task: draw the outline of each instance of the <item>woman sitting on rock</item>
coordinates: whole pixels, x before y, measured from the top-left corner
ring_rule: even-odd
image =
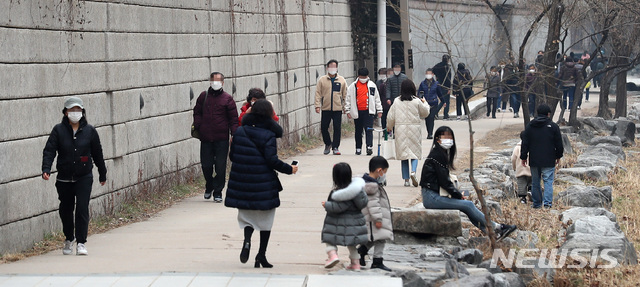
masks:
[[[427,209],[441,209],[458,210],[466,214],[469,218],[472,224],[486,234],[486,222],[485,215],[475,206],[473,202],[466,200],[462,194],[455,186],[450,178],[450,170],[455,170],[453,162],[456,156],[456,152],[455,137],[452,129],[447,126],[442,126],[436,130],[432,147],[428,157],[425,161],[423,166],[420,184],[422,188],[423,205]],[[492,222],[498,241],[506,237],[516,230],[516,226],[512,225],[500,224]],[[440,196],[440,189],[445,190],[449,196]]]

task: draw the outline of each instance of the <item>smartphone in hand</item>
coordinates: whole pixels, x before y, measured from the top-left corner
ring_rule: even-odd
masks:
[[[296,160],[295,160],[290,164],[293,166],[297,166],[298,165],[298,161]]]
[[[463,190],[462,193],[464,197],[469,197],[470,193],[469,190]]]

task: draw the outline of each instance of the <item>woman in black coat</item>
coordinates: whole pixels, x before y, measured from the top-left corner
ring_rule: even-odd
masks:
[[[244,229],[244,241],[239,260],[243,263],[248,262],[252,234],[255,229],[260,230],[260,247],[255,260],[255,268],[263,267],[268,268],[274,267],[267,260],[265,255],[275,214],[275,208],[280,206],[279,193],[283,188],[278,178],[277,171],[287,174],[295,174],[298,168],[285,163],[278,158],[276,138],[282,136],[283,130],[272,118],[273,110],[271,103],[263,99],[255,102],[250,112],[243,117],[242,125],[235,132],[230,152],[230,159],[232,163],[225,203],[226,207],[238,208],[238,220],[240,228]]]
[[[45,181],[50,179],[53,160],[58,157],[56,166],[57,170],[56,187],[60,201],[59,212],[63,227],[63,232],[66,238],[64,243],[63,254],[68,255],[72,254],[73,240],[77,241],[76,255],[89,255],[85,246],[87,239],[89,219],[89,204],[93,179],[92,169],[94,163],[98,168],[100,185],[105,185],[107,172],[104,160],[99,136],[95,128],[88,124],[82,100],[76,97],[69,97],[65,102],[63,112],[64,116],[61,122],[54,127],[48,139],[43,152],[42,171],[42,177]]]

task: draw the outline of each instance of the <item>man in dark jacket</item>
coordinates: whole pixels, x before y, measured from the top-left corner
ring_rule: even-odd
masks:
[[[400,64],[396,63],[393,68],[393,76],[389,77],[387,80],[386,92],[385,93],[386,97],[393,103],[394,99],[400,96],[401,85],[403,81],[409,79],[405,74],[401,72],[402,68]]]
[[[453,75],[452,68],[449,63],[450,59],[449,55],[446,54],[442,56],[442,62],[435,65],[432,69],[437,81],[440,83],[440,89],[443,96],[442,100],[439,104],[436,111],[436,117],[439,112],[444,105],[444,112],[443,119],[449,119],[449,110],[450,98],[452,90],[452,79]]]
[[[380,68],[378,71],[378,80],[376,81],[376,85],[378,89],[383,109],[383,114],[381,120],[381,125],[383,130],[386,130],[387,116],[389,110],[392,103],[392,98],[388,97],[386,93],[386,88],[388,84],[387,75],[387,68]]]
[[[553,122],[551,118],[551,110],[549,106],[545,104],[541,104],[537,110],[537,117],[531,121],[525,130],[522,142],[520,159],[522,160],[522,164],[526,166],[528,158],[532,176],[532,190],[533,208],[541,208],[544,203],[544,208],[551,208],[553,201],[553,184],[555,171],[555,167],[563,156],[563,150],[562,137],[558,125]],[[544,182],[544,197],[541,190],[541,178]]]
[[[213,193],[215,203],[222,203],[222,191],[225,185],[226,169],[230,138],[238,127],[238,117],[237,108],[232,96],[227,93],[223,90],[224,77],[223,73],[215,72],[210,75],[210,87],[201,93],[196,102],[194,109],[194,128],[200,132],[200,139],[201,143],[200,156],[202,169],[206,182],[206,189],[204,195],[204,199],[210,199]],[[213,175],[215,165],[215,178]]]

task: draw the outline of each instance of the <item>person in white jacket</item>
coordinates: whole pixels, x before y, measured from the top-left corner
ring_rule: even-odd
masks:
[[[349,119],[353,119],[355,126],[356,156],[362,154],[362,135],[364,131],[366,135],[366,143],[367,155],[372,155],[373,151],[373,123],[376,116],[381,118],[383,110],[377,85],[369,79],[369,72],[367,68],[363,67],[358,70],[358,79],[347,87],[347,97],[345,101],[345,111]]]
[[[416,88],[414,83],[410,80],[404,80],[401,85],[401,96],[395,99],[391,107],[387,116],[387,128],[389,132],[394,131],[395,139],[396,159],[401,160],[402,174],[404,181],[404,186],[409,186],[409,178],[413,183],[413,185],[417,187],[419,183],[416,177],[416,173],[418,162],[422,157],[422,124],[425,118],[429,116],[429,107],[425,100],[416,97]],[[411,164],[411,171],[409,171],[409,161]]]
[[[521,203],[527,204],[527,197],[530,187],[532,183],[532,176],[530,167],[527,160],[527,166],[522,165],[520,158],[522,140],[514,148],[511,158],[513,168],[516,174],[517,182],[517,194],[520,199]],[[520,138],[522,139],[524,131],[520,133]]]

